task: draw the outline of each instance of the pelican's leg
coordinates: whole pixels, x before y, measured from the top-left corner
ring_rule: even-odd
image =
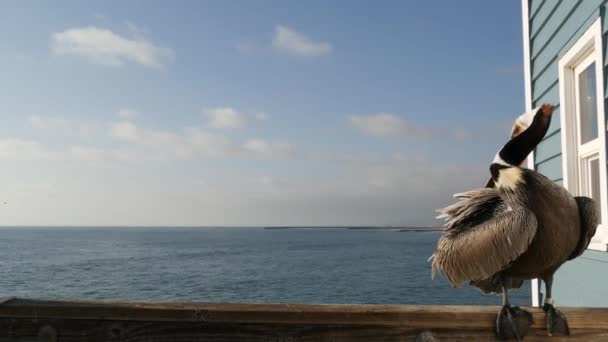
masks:
[[[553,306],[552,289],[553,274],[550,275],[542,278],[545,283],[546,296],[543,308],[546,314],[546,323],[547,331],[549,336],[556,334],[568,336],[569,334],[569,328],[567,320],[565,316],[558,310]]]
[[[532,323],[532,315],[528,312],[518,307],[512,307],[509,302],[508,291],[506,284],[506,279],[501,276],[499,280],[502,287],[503,293],[503,306],[498,316],[496,326],[498,338],[503,339],[511,339],[515,338],[519,341],[523,340],[523,338],[527,333],[529,327]]]

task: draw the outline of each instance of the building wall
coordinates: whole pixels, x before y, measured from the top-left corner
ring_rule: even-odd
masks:
[[[607,0],[529,0],[528,16],[532,108],[536,107],[544,103],[556,104],[556,107],[548,133],[535,152],[534,163],[537,170],[558,183],[562,184],[562,163],[559,96],[559,81],[558,61],[582,35],[598,17],[602,18],[604,57],[604,81],[608,81],[607,73],[608,37],[608,22],[606,18]],[[588,250],[580,257],[563,265],[554,277],[553,296],[557,305],[568,306],[608,307],[608,299],[606,295],[605,284],[608,280],[608,253]],[[541,285],[541,303],[545,285]],[[605,104],[607,96],[605,84],[604,91]]]
[[[531,79],[532,107],[536,107],[544,103],[557,104],[550,128],[546,136],[535,152],[535,166],[537,170],[557,182],[562,182],[562,170],[560,124],[560,118],[558,70],[558,63],[560,58],[601,14],[606,4],[606,0],[529,0],[530,63]],[[608,25],[603,25],[604,31]]]
[[[608,299],[606,285],[608,278],[608,253],[604,252],[588,250],[584,254],[573,260],[568,262],[560,268],[554,277],[553,291],[552,295],[557,306],[608,307]],[[544,287],[542,291],[544,296]]]

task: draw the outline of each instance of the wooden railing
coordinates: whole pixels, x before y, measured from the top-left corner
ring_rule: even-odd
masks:
[[[489,306],[386,305],[311,305],[289,304],[242,304],[175,302],[163,303],[119,302],[49,301],[10,298],[0,301],[0,341],[252,341],[485,341],[494,341],[494,326],[499,307]],[[547,337],[544,326],[545,314],[537,308],[527,308],[533,315],[535,321],[524,341],[608,341],[608,309],[598,308],[561,308],[570,323],[572,337]]]

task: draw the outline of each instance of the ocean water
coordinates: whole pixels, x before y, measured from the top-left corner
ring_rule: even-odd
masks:
[[[234,302],[263,303],[372,303],[395,304],[481,304],[498,305],[502,301],[498,295],[482,295],[477,289],[469,287],[452,289],[442,277],[431,278],[430,265],[427,261],[439,236],[439,232],[398,232],[387,230],[311,229],[268,230],[260,228],[4,228],[0,230],[0,296],[14,296],[51,299],[67,299]],[[530,304],[530,286],[527,282],[521,289],[512,291],[511,301],[519,305]]]

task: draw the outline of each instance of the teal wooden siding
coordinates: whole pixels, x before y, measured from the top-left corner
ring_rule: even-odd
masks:
[[[568,262],[562,266],[554,276],[554,283],[552,294],[557,306],[608,307],[608,297],[606,294],[606,287],[608,264],[608,253],[588,250],[582,255],[575,259]],[[541,287],[543,299],[544,297],[544,283]]]
[[[608,109],[608,58],[608,18],[606,14],[608,0],[529,0],[528,17],[530,38],[529,42],[532,106],[536,107],[544,103],[557,105],[548,133],[535,152],[535,169],[562,185],[562,161],[559,92],[559,75],[558,66],[559,60],[578,40],[597,18],[602,18],[604,63],[604,95],[606,107]],[[588,250],[582,256],[563,265],[555,275],[553,291],[553,296],[558,306],[608,307],[605,285],[608,280],[608,253]],[[541,284],[541,302],[544,294],[544,284]]]
[[[606,0],[530,0],[529,5],[530,62],[532,105],[536,107],[544,103],[556,104],[556,109],[547,135],[535,151],[535,168],[551,179],[557,181],[562,181],[562,171],[559,90],[559,77],[558,66],[559,58],[567,51],[595,20],[601,16]]]

